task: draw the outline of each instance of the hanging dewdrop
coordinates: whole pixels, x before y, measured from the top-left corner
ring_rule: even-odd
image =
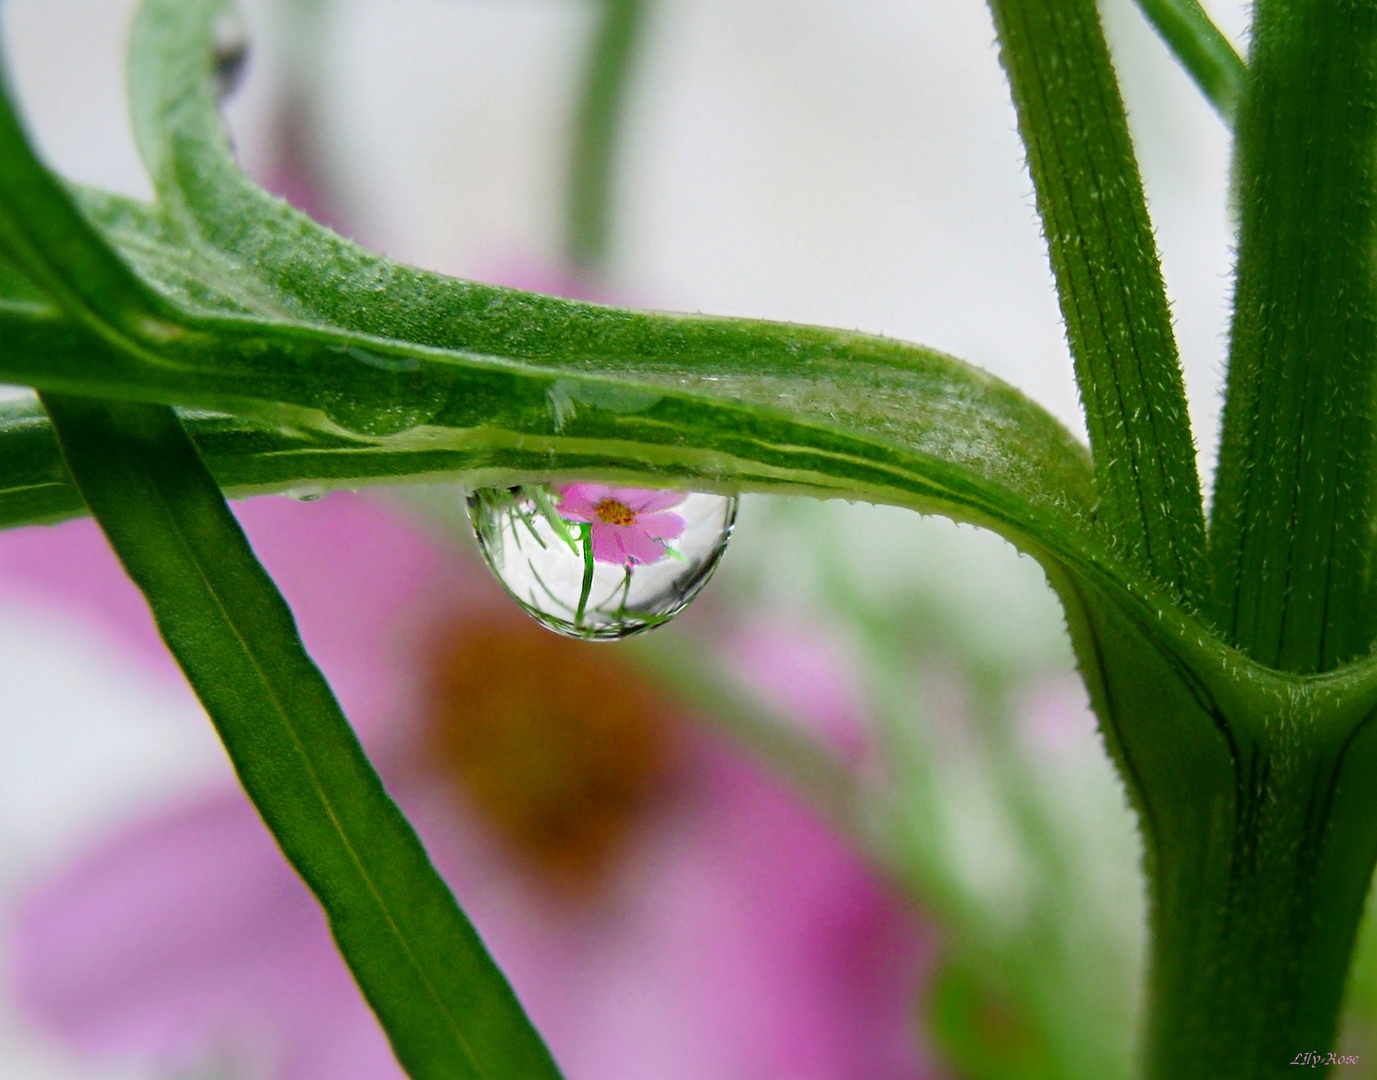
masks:
[[[501,584],[523,609],[551,630],[579,639],[614,640],[660,625],[684,609],[713,573],[730,538],[738,500],[713,494],[586,483],[475,489],[468,497],[469,513],[484,557]]]

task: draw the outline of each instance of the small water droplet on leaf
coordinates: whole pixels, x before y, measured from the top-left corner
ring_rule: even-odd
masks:
[[[484,558],[503,587],[529,615],[558,634],[589,640],[616,640],[663,624],[686,607],[714,572],[730,537],[737,509],[737,498],[704,493],[625,487],[598,482],[477,489],[468,495],[469,514]]]
[[[217,19],[212,30],[212,43],[216,100],[221,103],[238,88],[245,70],[249,53],[248,30],[241,16],[236,11],[227,11]]]
[[[284,491],[283,494],[295,501],[302,502],[313,502],[322,499],[326,493],[324,485],[302,485]]]

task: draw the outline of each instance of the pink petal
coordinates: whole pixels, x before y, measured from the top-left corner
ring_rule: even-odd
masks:
[[[597,506],[607,497],[610,490],[607,486],[591,484],[575,484],[556,489],[560,499],[558,510],[561,516],[569,520],[591,523],[597,521]]]
[[[622,544],[628,558],[639,564],[649,564],[657,562],[666,557],[665,544],[649,536],[637,526],[619,528]]]
[[[687,493],[682,491],[667,489],[613,488],[610,493],[610,497],[624,504],[638,514],[663,510],[681,504],[687,497]]]
[[[0,533],[0,586],[5,592],[59,607],[109,630],[111,640],[128,649],[130,658],[173,679],[181,679],[180,672],[162,642],[141,593],[124,574],[98,527],[88,518],[51,526],[33,526]]]
[[[682,534],[686,526],[684,519],[679,514],[668,512],[660,512],[638,517],[634,527],[649,537],[657,539],[670,540],[677,538]]]
[[[613,489],[609,485],[596,483],[576,483],[559,486],[556,490],[561,499],[565,498],[585,501],[591,504],[595,504],[608,497]]]
[[[336,493],[316,502],[303,503],[273,495],[233,504],[254,549],[288,601],[308,650],[327,676],[352,723],[367,737],[382,728],[405,692],[405,674],[394,661],[408,643],[397,640],[401,623],[439,593],[454,598],[453,567],[423,534],[373,500],[348,493]],[[58,604],[110,627],[112,639],[129,648],[132,659],[175,680],[182,678],[157,633],[142,596],[124,574],[94,522],[82,519],[54,527],[32,527],[0,533],[0,591]],[[449,574],[448,588],[439,584]]]
[[[923,1058],[915,1034],[916,998],[932,949],[914,917],[797,798],[709,737],[695,736],[674,795],[620,868],[606,898],[590,907],[562,908],[521,889],[519,879],[491,864],[469,830],[428,828],[424,810],[418,820],[427,844],[570,1080],[702,1080],[719,1077],[770,1080],[918,1080],[939,1075]]]
[[[410,696],[411,670],[397,660],[407,654],[411,643],[403,639],[407,623],[416,619],[420,608],[445,600],[453,605],[462,588],[472,591],[477,582],[461,583],[434,543],[421,530],[370,498],[338,492],[316,502],[302,503],[280,497],[258,498],[235,506],[256,553],[288,599],[308,651],[324,672],[354,726],[368,737],[396,726],[398,705]]]
[[[576,500],[561,502],[557,509],[560,517],[568,521],[576,523],[594,523],[598,521],[596,507],[588,506]]]
[[[384,1037],[334,948],[319,907],[283,859],[253,810],[237,791],[225,791],[132,828],[32,896],[18,914],[14,961],[18,999],[35,1021],[87,1053],[191,1064],[219,1045],[278,1063],[272,1074],[282,1080],[335,1080],[342,1077],[401,1078]],[[350,1072],[328,1071],[316,1060],[327,1046],[333,1057],[347,1051]]]
[[[851,766],[864,767],[870,764],[876,749],[868,732],[861,703],[866,699],[854,675],[859,665],[848,664],[843,645],[817,627],[766,617],[741,627],[727,639],[720,652],[723,663],[785,715],[819,738]]]
[[[592,525],[592,541],[595,561],[624,566],[627,562],[627,551],[624,545],[624,535],[628,530],[618,526],[597,522]]]

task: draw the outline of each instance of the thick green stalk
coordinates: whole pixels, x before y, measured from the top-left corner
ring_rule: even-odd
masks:
[[[1247,67],[1230,42],[1215,25],[1198,0],[1137,0],[1138,5],[1189,75],[1227,123],[1231,123],[1242,95]]]
[[[1333,1051],[1336,1020],[1351,950],[1377,851],[1377,686],[1354,669],[1306,678],[1268,671],[1233,654],[1205,664],[1158,639],[1152,622],[1133,616],[1110,597],[1064,580],[1058,582],[1088,686],[1105,738],[1130,788],[1144,831],[1151,929],[1143,1056],[1147,1080],[1263,1080],[1291,1075],[1294,1055],[1307,1050]]]
[[[1203,510],[1181,371],[1151,229],[1125,117],[1094,0],[990,0],[1031,171],[1072,352],[1093,455],[1101,525],[1127,559],[1191,604],[1202,598],[1205,575]]]
[[[1372,161],[1369,73],[1376,55],[1367,1],[1262,0],[1251,88],[1240,111],[1244,237],[1234,362],[1213,544],[1215,571],[1225,596],[1215,615],[1260,664],[1200,639],[1200,653],[1164,638],[1155,620],[1132,614],[1115,596],[1083,581],[1057,580],[1095,709],[1140,817],[1145,839],[1152,930],[1144,1060],[1152,1080],[1255,1080],[1286,1075],[1296,1053],[1331,1048],[1347,963],[1377,852],[1377,742],[1372,691],[1337,671],[1332,678],[1293,675],[1329,669],[1363,649],[1370,440],[1372,284],[1368,259]],[[1107,525],[1128,535],[1127,552],[1191,599],[1199,506],[1171,482],[1178,466],[1195,491],[1180,389],[1152,247],[1113,79],[1091,0],[992,0],[1077,364]]]
[[[565,222],[565,255],[575,270],[596,270],[606,258],[610,232],[612,177],[627,85],[633,70],[637,44],[643,24],[647,0],[601,0],[602,10],[592,46],[575,124],[566,193]]]
[[[1373,634],[1367,569],[1372,533],[1374,367],[1377,363],[1377,283],[1374,279],[1374,190],[1377,186],[1377,3],[1372,0],[1259,0],[1254,23],[1250,86],[1238,119],[1239,258],[1229,375],[1211,533],[1215,619],[1228,638],[1261,663],[1293,672],[1324,671],[1367,651]]]
[[[48,395],[44,399],[72,476],[128,573],[145,594],[162,635],[217,728],[242,783],[283,851],[321,902],[341,951],[392,1042],[399,1061],[414,1080],[558,1080],[559,1073],[508,986],[427,857],[418,838],[384,789],[319,671],[305,652],[286,604],[261,566],[171,408]]]

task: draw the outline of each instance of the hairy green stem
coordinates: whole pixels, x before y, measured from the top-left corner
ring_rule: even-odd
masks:
[[[1377,852],[1377,784],[1377,687],[1346,672],[1303,680],[1233,660],[1217,666],[1187,662],[1179,652],[1152,640],[1153,628],[1095,590],[1060,580],[1072,634],[1104,736],[1129,786],[1144,831],[1151,937],[1143,1055],[1148,1080],[1264,1080],[1287,1075],[1295,1053],[1331,1049],[1347,966]]]
[[[1328,671],[1361,652],[1369,641],[1365,559],[1370,538],[1373,278],[1371,268],[1373,0],[1262,0],[1239,122],[1242,234],[1234,348],[1212,542],[1215,618],[1259,667],[1223,651],[1203,665],[1093,584],[1058,581],[1097,715],[1137,809],[1145,836],[1152,932],[1144,1062],[1152,1080],[1257,1080],[1284,1075],[1297,1052],[1330,1047],[1350,950],[1377,852],[1377,796],[1369,778],[1377,762],[1372,693],[1280,674]],[[1124,532],[1128,554],[1191,602],[1201,603],[1199,509],[1180,382],[1135,168],[1094,6],[1089,0],[992,0],[1076,361],[1106,524]]]
[[[1147,1075],[1153,1079],[1250,1080],[1290,1075],[1293,1059],[1303,1050],[1334,1051],[1337,1018],[1352,948],[1377,853],[1371,821],[1375,808],[1363,772],[1374,767],[1373,734],[1365,727],[1360,755],[1345,753],[1347,746],[1298,749],[1304,741],[1292,732],[1286,742],[1252,741],[1238,748],[1246,767],[1230,820],[1214,820],[1200,843],[1167,847],[1159,856],[1151,962],[1153,1005],[1147,1037]]]
[[[1250,80],[1238,123],[1239,261],[1228,382],[1211,531],[1215,620],[1227,637],[1262,664],[1295,672],[1325,671],[1368,650],[1374,628],[1367,575],[1372,542],[1377,301],[1373,193],[1377,186],[1377,2],[1370,0],[1260,0],[1255,13]]]
[[[1205,578],[1203,509],[1182,376],[1154,242],[1125,117],[1094,0],[990,0],[1031,172],[1073,357],[1093,455],[1101,525],[1126,558],[1190,604],[1201,600]]]

